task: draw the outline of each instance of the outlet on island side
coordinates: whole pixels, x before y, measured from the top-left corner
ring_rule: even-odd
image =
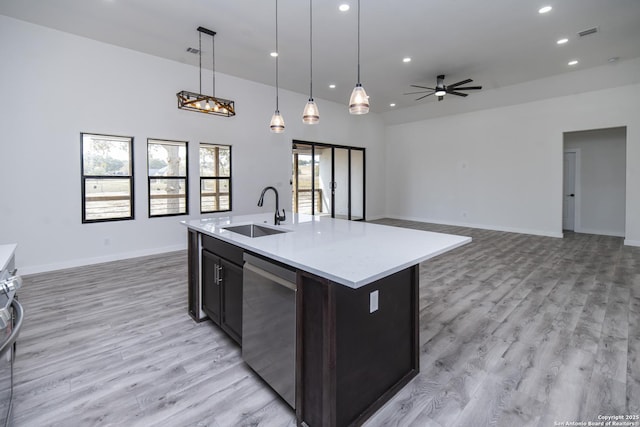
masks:
[[[372,313],[378,310],[379,302],[379,292],[380,291],[376,290],[370,293],[370,305],[369,309],[370,313]]]

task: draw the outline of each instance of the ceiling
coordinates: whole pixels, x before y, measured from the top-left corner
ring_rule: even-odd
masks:
[[[438,101],[432,96],[416,102],[416,96],[402,94],[413,91],[411,84],[434,86],[437,74],[445,74],[447,84],[470,78],[488,90],[607,64],[611,57],[621,61],[640,57],[640,0],[491,0],[484,2],[473,0],[361,0],[361,80],[370,98],[372,112],[381,112]],[[198,66],[198,55],[186,52],[188,47],[198,47],[198,25],[216,31],[215,48],[216,71],[269,85],[275,83],[275,59],[268,54],[275,49],[275,0],[1,0],[0,14],[172,60]],[[356,82],[357,36],[357,0],[316,0],[313,5],[313,97],[346,104]],[[309,93],[309,3],[301,0],[279,0],[279,87],[302,93]],[[211,38],[203,36],[202,66],[211,69]],[[467,99],[448,95],[443,102],[464,102],[475,95],[473,90]],[[598,26],[598,33],[580,38],[577,32]],[[539,14],[537,9],[547,4],[554,7],[548,14]],[[216,96],[233,97],[222,87],[216,87]],[[338,6],[344,2],[352,6],[348,12],[339,12]],[[564,36],[570,40],[564,46],[555,43]],[[207,92],[207,76],[203,75],[203,92]],[[573,59],[580,61],[576,66],[566,65]],[[403,63],[403,57],[412,57],[411,62]]]

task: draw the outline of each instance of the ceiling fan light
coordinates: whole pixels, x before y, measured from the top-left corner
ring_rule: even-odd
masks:
[[[437,89],[434,94],[437,96],[441,97],[442,96],[446,95],[446,91],[443,89]]]
[[[310,98],[304,108],[303,113],[302,119],[305,124],[317,124],[319,121],[319,111],[317,106],[313,99],[314,98]]]
[[[358,83],[352,92],[349,103],[349,113],[356,115],[367,114],[369,111],[369,102],[368,97],[364,89],[360,83]]]
[[[280,114],[279,110],[276,110],[273,115],[271,119],[270,125],[270,129],[272,133],[280,133],[284,132],[285,128],[285,125],[284,120],[281,114]]]

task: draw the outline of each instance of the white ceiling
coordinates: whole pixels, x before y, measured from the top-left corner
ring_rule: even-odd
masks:
[[[381,112],[392,110],[390,103],[397,103],[396,109],[438,101],[432,96],[416,103],[415,97],[402,94],[411,91],[410,84],[434,86],[437,74],[445,74],[447,84],[468,78],[488,90],[606,64],[610,58],[625,60],[640,57],[640,0],[446,0],[361,0],[361,80],[370,98],[372,111]],[[187,47],[198,47],[198,25],[217,32],[215,42],[217,71],[270,85],[275,83],[275,61],[269,54],[275,47],[275,0],[0,0],[0,14],[165,58],[197,66],[199,56],[186,52]],[[357,0],[315,0],[313,7],[313,97],[346,104],[356,80]],[[309,1],[279,0],[280,87],[302,93],[309,92]],[[203,67],[211,68],[211,38],[203,37]],[[595,26],[600,30],[597,34],[579,38],[577,32]],[[203,92],[209,93],[211,73],[203,72]],[[443,102],[466,102],[475,92],[466,98],[447,96]],[[550,13],[542,15],[537,10],[546,3],[554,7]],[[233,98],[223,87],[216,87],[216,96]],[[337,11],[341,2],[352,5],[348,12]],[[556,39],[568,37],[569,43],[557,46]],[[580,61],[574,68],[566,65],[572,58]],[[401,61],[406,55],[413,59],[409,64]],[[331,82],[337,88],[328,89]]]

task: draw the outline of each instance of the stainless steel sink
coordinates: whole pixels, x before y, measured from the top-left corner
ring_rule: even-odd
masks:
[[[288,232],[290,230],[276,229],[255,224],[244,224],[246,225],[241,225],[225,227],[222,227],[223,229],[249,237],[253,238],[277,234],[284,233]]]

